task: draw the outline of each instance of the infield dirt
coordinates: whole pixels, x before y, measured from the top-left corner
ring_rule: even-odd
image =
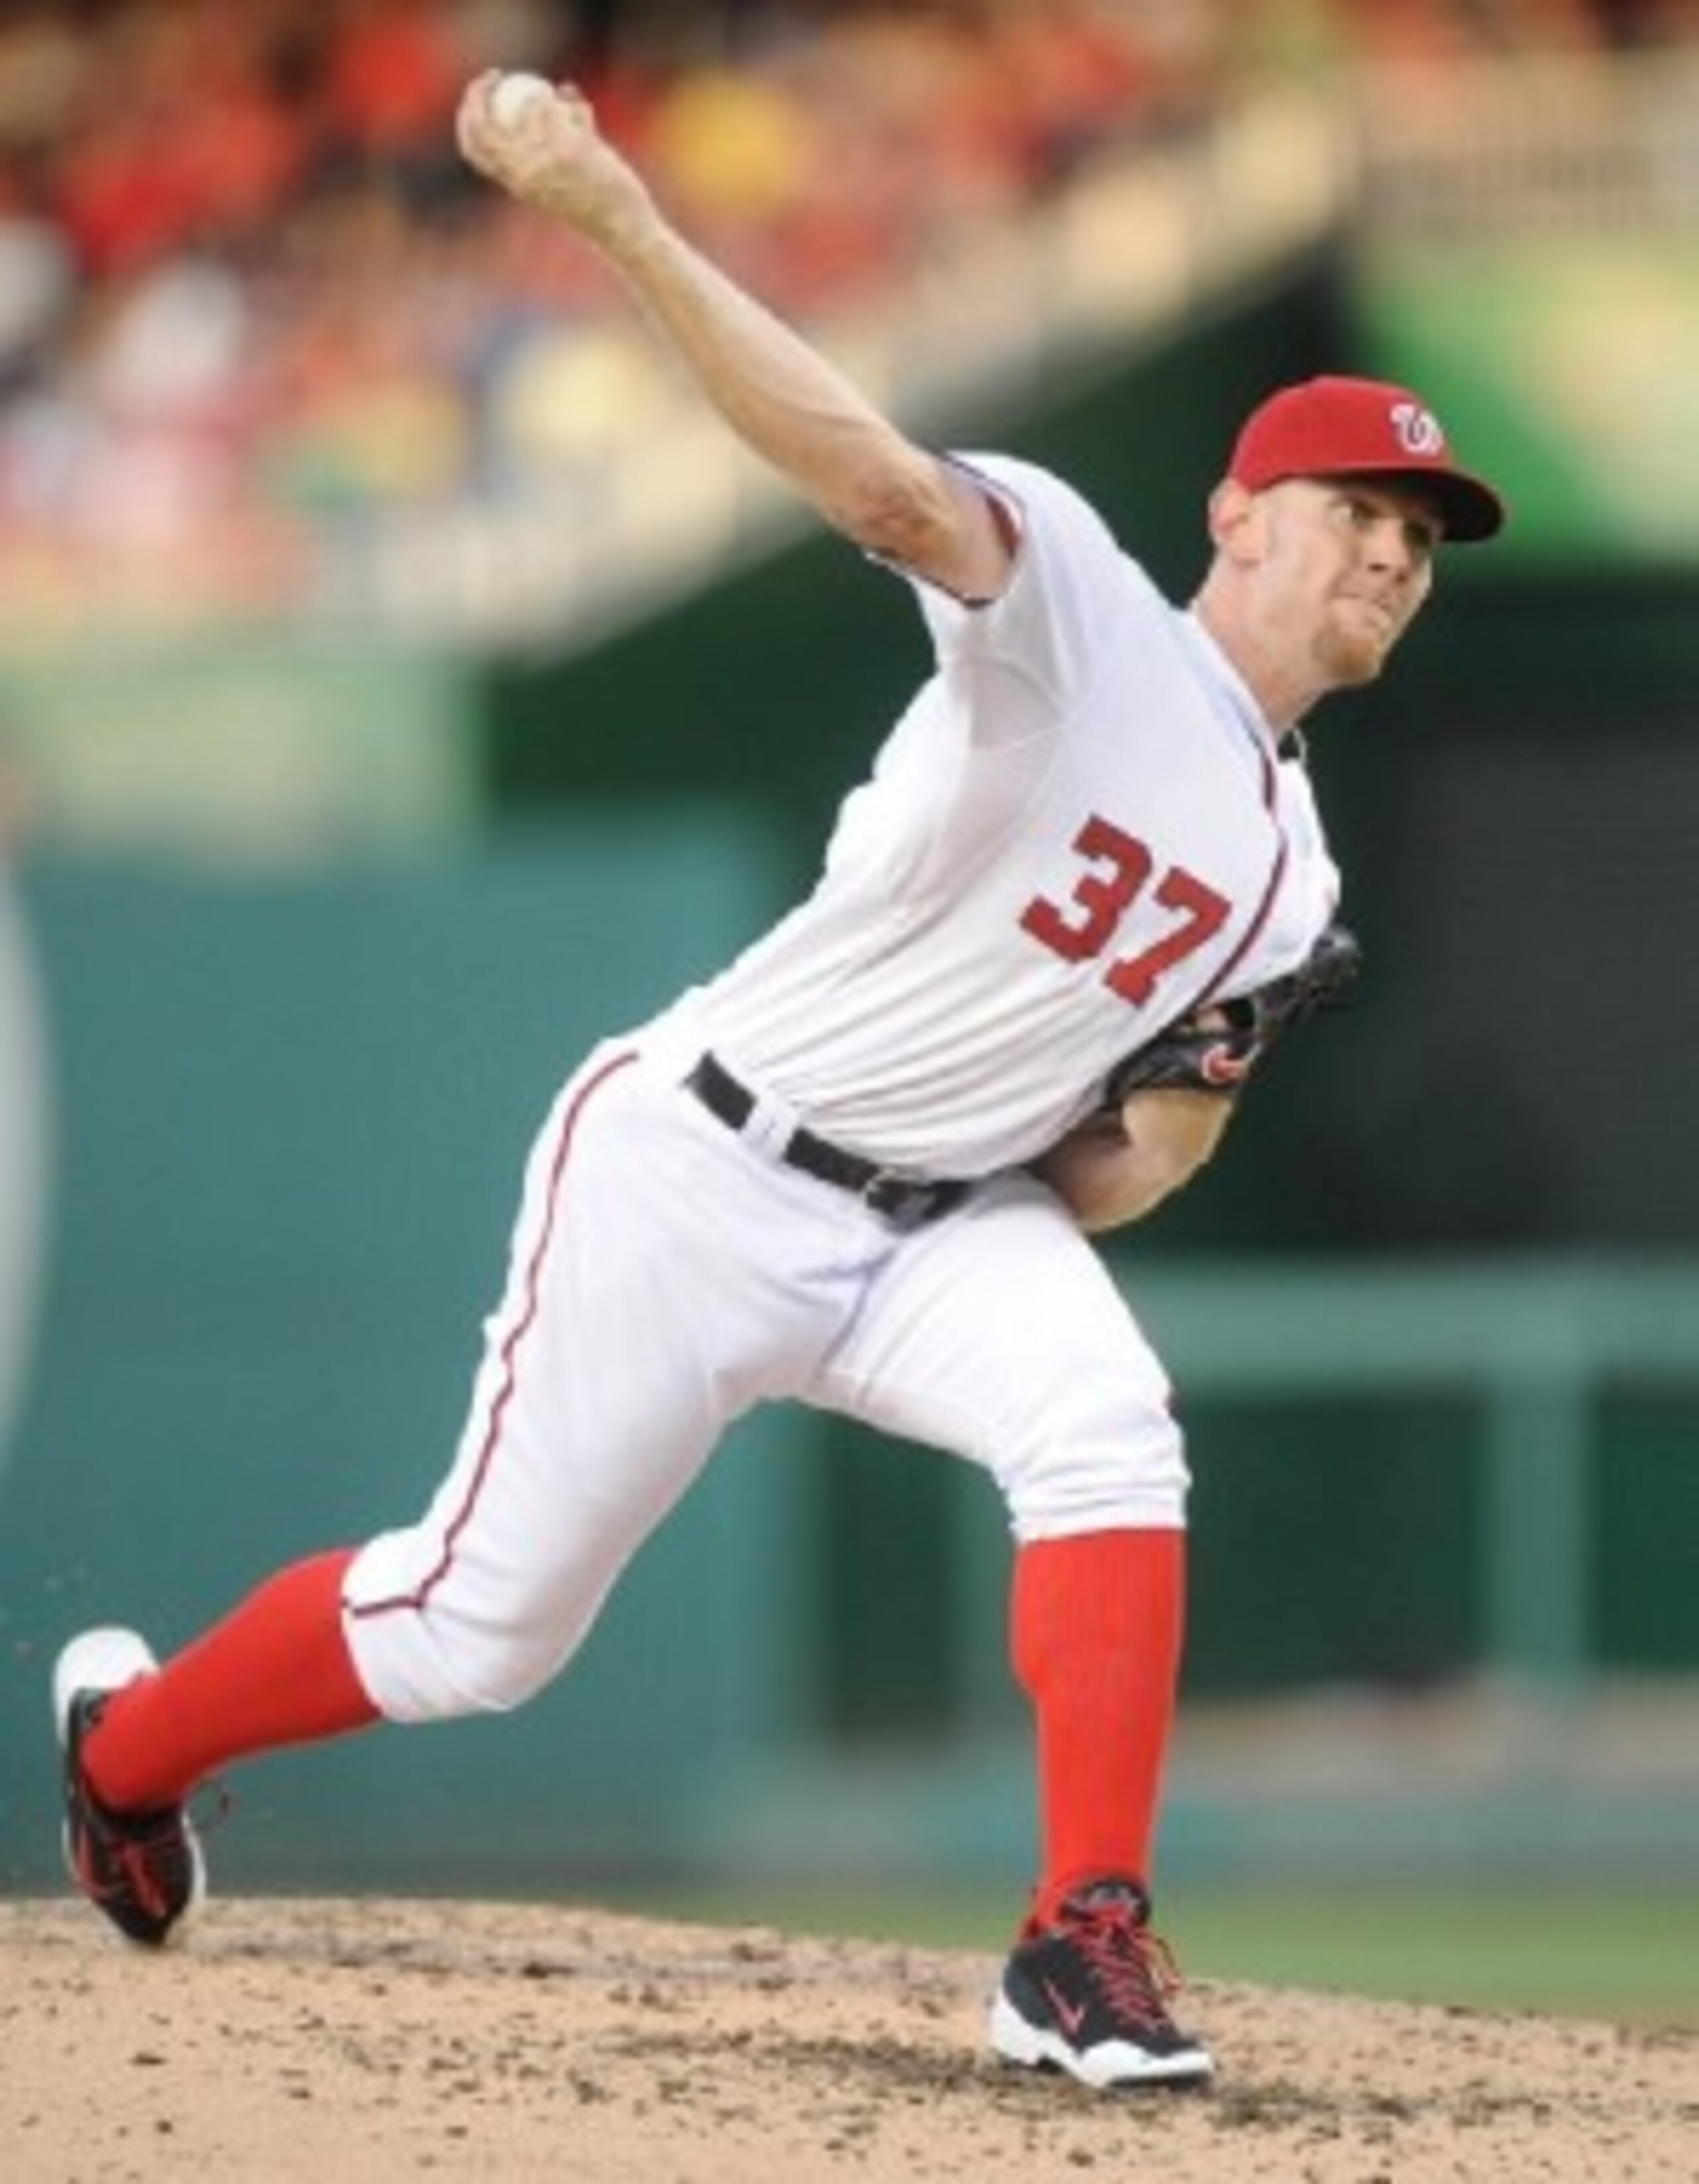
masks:
[[[1211,2092],[1104,2096],[998,2065],[983,2043],[983,2011],[999,1967],[991,1956],[638,1919],[580,1908],[391,1900],[214,1902],[185,1947],[153,1957],[126,1950],[74,1902],[0,1903],[0,2171],[9,2184],[91,2184],[204,2176],[226,2184],[389,2184],[396,2179],[571,2180],[573,2184],[925,2184],[925,2180],[1161,2179],[1161,2184],[1693,2184],[1699,2173],[1699,2032],[1534,2018],[1197,1981],[1179,2014],[1215,2050],[1221,2075]]]

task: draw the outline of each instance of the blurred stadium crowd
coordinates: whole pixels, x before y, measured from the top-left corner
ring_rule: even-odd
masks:
[[[12,628],[80,621],[87,602],[262,610],[299,595],[315,528],[354,526],[448,499],[538,491],[641,425],[666,393],[590,264],[463,170],[452,147],[452,108],[469,73],[491,64],[579,78],[691,232],[779,308],[805,320],[859,300],[1057,189],[1106,152],[1189,131],[1262,73],[1379,63],[1441,69],[1479,51],[1645,43],[1694,30],[1695,0],[15,0],[0,7],[0,615]]]

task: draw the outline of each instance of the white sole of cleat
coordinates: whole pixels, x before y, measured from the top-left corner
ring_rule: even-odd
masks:
[[[1095,2090],[1108,2091],[1148,2086],[1184,2086],[1204,2083],[1213,2075],[1214,2064],[1206,2050],[1193,2044],[1164,2055],[1152,2054],[1125,2042],[1106,2042],[1085,2051],[1076,2050],[1061,2035],[1032,2025],[1000,1991],[994,2003],[990,2020],[990,2040],[994,2051],[1006,2061],[1028,2068],[1058,2070]]]

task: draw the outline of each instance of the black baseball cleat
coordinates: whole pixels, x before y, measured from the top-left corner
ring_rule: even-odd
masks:
[[[85,1632],[65,1646],[56,1663],[53,1685],[54,1716],[62,1752],[64,1803],[63,1837],[66,1863],[74,1884],[132,1943],[158,1948],[175,1938],[205,1892],[200,1843],[183,1808],[173,1807],[142,1813],[115,1813],[101,1805],[86,1780],[81,1760],[81,1747],[113,1692],[159,1665],[143,1641],[134,1631],[103,1627]]]
[[[1150,1904],[1142,1889],[1130,1880],[1106,1877],[1074,1890],[1045,1926],[1028,1929],[1008,1960],[990,2019],[991,2044],[1005,2060],[1031,2068],[1063,2070],[1088,2086],[1101,2089],[1196,2084],[1212,2076],[1214,2064],[1206,2050],[1177,2028],[1167,2009],[1167,1997],[1180,1984],[1172,1956],[1149,1926]]]

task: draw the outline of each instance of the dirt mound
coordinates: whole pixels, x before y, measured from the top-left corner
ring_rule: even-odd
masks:
[[[1167,2184],[1473,2184],[1476,2179],[1689,2184],[1699,2175],[1699,2035],[1195,1982],[1182,2014],[1215,2049],[1221,2075],[1213,2092],[1108,2097],[999,2066],[983,2045],[983,2009],[998,1968],[991,1957],[635,1919],[576,1908],[370,1900],[215,1902],[186,1948],[154,1957],[128,1951],[71,1902],[0,1904],[0,2144],[8,2184],[214,2176],[223,2184],[386,2184],[397,2178],[572,2179],[574,2184],[866,2184],[1159,2176]]]

